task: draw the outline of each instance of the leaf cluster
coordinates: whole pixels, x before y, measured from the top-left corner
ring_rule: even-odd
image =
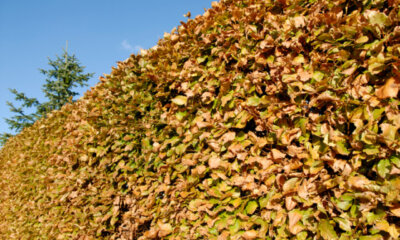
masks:
[[[120,62],[100,83],[77,102],[65,105],[9,141],[0,152],[0,216],[0,234],[22,238],[95,239],[398,239],[400,230],[400,71],[400,1],[348,1],[344,0],[306,1],[225,0],[214,4],[204,14],[184,23],[160,40],[157,46]]]

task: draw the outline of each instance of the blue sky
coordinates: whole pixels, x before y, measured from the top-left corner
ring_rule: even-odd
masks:
[[[71,0],[67,1],[55,0],[0,0],[0,132],[9,132],[8,126],[3,119],[11,116],[6,101],[14,101],[13,96],[8,89],[13,88],[25,93],[30,97],[35,97],[42,101],[45,100],[40,88],[45,81],[45,76],[39,73],[38,68],[47,69],[48,57],[52,59],[61,54],[68,40],[68,52],[76,55],[82,65],[86,66],[86,71],[95,73],[94,77],[89,81],[89,87],[78,90],[82,95],[90,86],[94,86],[98,81],[99,76],[110,72],[112,66],[116,66],[116,62],[128,58],[132,52],[136,52],[140,48],[147,49],[157,44],[158,39],[162,38],[164,32],[169,32],[182,21],[186,21],[184,14],[190,11],[193,17],[199,14],[203,14],[205,8],[210,8],[212,0],[120,0],[116,1],[106,0]]]

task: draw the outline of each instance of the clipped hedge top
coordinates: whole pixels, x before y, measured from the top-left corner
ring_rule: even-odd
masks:
[[[256,239],[398,239],[400,230],[400,97],[400,12],[398,0],[384,1],[303,1],[227,0],[213,5],[204,15],[184,23],[160,40],[156,47],[121,62],[79,101],[51,114],[9,141],[0,152],[0,236],[10,239]]]

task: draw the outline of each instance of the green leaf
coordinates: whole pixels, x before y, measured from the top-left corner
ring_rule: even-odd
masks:
[[[384,159],[380,161],[379,162],[377,165],[377,171],[380,177],[385,178],[388,173],[390,173],[391,168],[391,164],[389,160],[390,159]]]
[[[333,227],[329,222],[329,221],[325,219],[321,219],[321,220],[318,225],[318,229],[323,239],[330,240],[334,239],[338,239],[338,237]]]
[[[267,63],[272,64],[275,60],[275,56],[273,55],[269,55],[267,59]]]
[[[304,56],[301,54],[300,54],[294,58],[293,61],[293,62],[297,64],[301,64],[305,62]]]
[[[254,96],[247,99],[247,104],[250,106],[258,106],[260,103],[260,98],[256,96]]]
[[[286,74],[282,75],[282,81],[285,82],[291,82],[296,80],[298,75],[296,74]]]
[[[296,239],[299,240],[306,240],[307,239],[307,235],[308,235],[306,231],[303,231],[301,232],[296,235]]]
[[[382,114],[385,110],[385,108],[377,108],[379,109],[374,109],[372,113],[374,120],[376,120],[380,118]]]
[[[384,219],[386,216],[387,215],[385,211],[381,209],[377,209],[375,212],[371,211],[367,213],[366,214],[367,223],[370,224],[372,224],[377,221],[380,220]]]
[[[186,110],[185,112],[177,112],[176,115],[177,118],[180,122],[187,114]]]
[[[227,103],[228,102],[233,98],[234,91],[230,91],[229,93],[221,98],[221,106],[224,107]]]
[[[374,145],[366,145],[363,150],[363,152],[364,152],[368,155],[374,155],[379,153],[380,152],[378,147]]]
[[[308,122],[308,119],[306,118],[299,118],[299,119],[295,121],[295,127],[297,127],[301,129],[303,135],[304,134],[306,133],[306,126]]]
[[[380,27],[384,27],[389,24],[389,20],[387,16],[383,13],[375,10],[368,10],[370,11],[366,11],[366,13],[365,13],[371,24],[375,25],[379,25]]]
[[[235,219],[232,225],[230,226],[229,227],[230,232],[232,235],[236,233],[240,230],[241,226],[240,228],[240,221],[239,219]]]
[[[207,61],[208,55],[203,55],[205,56],[199,57],[195,60],[197,60],[197,64],[198,62],[199,64],[205,61],[206,59]]]
[[[324,77],[324,73],[323,73],[319,71],[315,71],[313,74],[313,77],[311,77],[317,81],[317,82],[321,81]]]
[[[351,230],[351,228],[352,224],[350,220],[344,218],[338,217],[334,217],[336,218],[333,218],[335,222],[337,222],[338,223],[340,228],[347,232],[350,232]]]
[[[396,167],[400,168],[400,156],[392,156],[391,155],[390,160]]]
[[[175,148],[175,152],[179,155],[184,153],[186,150],[187,146],[185,144],[181,144],[179,145]]]
[[[260,208],[262,209],[266,207],[269,201],[269,198],[268,197],[264,197],[259,199]]]
[[[369,39],[368,36],[362,36],[358,38],[355,42],[357,44],[362,44],[368,42]]]
[[[239,207],[242,201],[242,199],[241,198],[237,198],[235,199],[230,201],[229,203],[235,208]]]
[[[346,156],[350,154],[350,152],[347,148],[346,145],[348,144],[344,141],[338,141],[336,144],[336,149],[338,153],[342,155],[346,155]]]
[[[252,214],[253,214],[258,207],[258,205],[256,201],[249,201],[247,204],[246,208],[245,209],[246,213],[251,215]]]
[[[239,113],[236,117],[236,122],[235,127],[238,128],[243,128],[245,127],[247,123],[252,117],[247,111],[243,111]]]
[[[336,203],[339,208],[345,211],[347,211],[352,205],[353,201],[353,197],[347,194],[345,194],[340,197],[340,199],[336,202],[338,203]]]
[[[187,97],[185,96],[179,95],[173,99],[172,98],[172,102],[178,105],[186,105],[187,103]]]
[[[385,64],[383,63],[377,62],[376,62],[369,64],[368,69],[368,71],[372,74],[378,74],[384,70],[385,66]]]

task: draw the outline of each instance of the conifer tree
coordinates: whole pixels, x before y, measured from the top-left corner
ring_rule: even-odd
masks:
[[[21,102],[19,107],[15,106],[14,103],[7,101],[10,111],[15,115],[5,119],[10,129],[19,132],[26,127],[32,126],[34,122],[43,117],[48,113],[54,110],[60,109],[64,105],[74,99],[72,98],[79,94],[73,88],[87,86],[86,82],[93,76],[93,73],[84,73],[84,66],[81,65],[75,55],[69,55],[66,49],[61,57],[57,55],[55,60],[48,58],[49,69],[39,69],[40,72],[46,76],[46,83],[42,85],[42,90],[48,100],[42,103],[35,98],[28,98],[25,93],[19,92],[15,89],[9,89],[14,95],[15,101]],[[0,145],[3,145],[12,134],[8,133],[2,133],[0,136]],[[27,113],[27,110],[33,108],[35,109],[30,113]]]

